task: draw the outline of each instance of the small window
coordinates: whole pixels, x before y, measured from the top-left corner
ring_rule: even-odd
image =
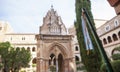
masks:
[[[34,52],[36,51],[34,46],[32,49],[33,53]]]
[[[22,40],[25,40],[25,37],[22,37]]]
[[[104,37],[103,41],[104,45],[107,44],[107,41]]]
[[[110,30],[110,26],[108,24],[105,28],[105,31],[109,31]]]
[[[116,19],[115,18],[114,23],[115,27],[117,27],[119,25],[119,21]]]
[[[109,43],[113,42],[112,41],[111,37],[109,35],[108,38],[107,38]]]
[[[27,50],[30,51],[30,47],[27,47]]]
[[[12,42],[12,37],[10,39]]]
[[[79,61],[79,57],[77,56],[75,56],[75,60],[76,62]]]
[[[78,51],[78,46],[76,46],[75,49],[75,51]]]
[[[117,41],[118,39],[116,34],[112,34],[114,35],[112,36],[114,41]]]

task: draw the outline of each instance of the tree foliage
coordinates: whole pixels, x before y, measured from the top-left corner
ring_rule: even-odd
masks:
[[[120,54],[118,52],[117,54],[113,54],[112,57],[113,60],[120,60]]]
[[[25,48],[15,48],[11,47],[10,43],[8,42],[2,42],[4,43],[0,43],[0,53],[2,60],[2,61],[4,68],[4,72],[11,72],[9,71],[13,72],[17,72],[23,67],[27,67],[29,62],[31,59],[31,55],[29,51],[25,50]]]
[[[114,72],[120,72],[120,60],[114,60],[116,61],[112,61],[111,64],[113,68]],[[100,72],[107,72],[105,62],[103,65],[102,63],[101,70]]]
[[[82,31],[81,16],[82,12],[82,8],[84,7],[88,13],[90,17],[90,19],[92,23],[94,28],[95,28],[94,23],[93,17],[91,11],[91,4],[90,0],[76,0],[76,5],[75,3],[76,9],[76,20],[74,24],[75,24],[76,32],[78,41],[80,48],[80,50],[82,61],[84,64],[88,72],[99,72],[102,60],[101,56],[96,44],[94,39],[91,33],[90,28],[88,28],[88,31],[92,40],[92,41],[94,48],[94,49],[89,51],[89,55],[88,56],[84,41],[84,37]]]

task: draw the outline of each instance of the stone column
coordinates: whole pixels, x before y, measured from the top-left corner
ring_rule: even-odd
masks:
[[[46,59],[44,62],[45,72],[47,72],[46,65]]]
[[[69,72],[69,62],[66,58],[64,61],[64,72]]]
[[[42,65],[42,72],[48,72],[48,61],[50,60],[43,60]]]
[[[76,69],[75,66],[74,58],[70,58],[69,61],[69,72],[75,72]]]
[[[45,63],[46,65],[46,72],[49,72],[49,59],[45,61],[47,62]]]
[[[40,59],[40,72],[43,72],[43,61],[44,60]]]
[[[58,72],[58,59],[56,59],[56,72]]]
[[[36,71],[39,72],[40,72],[40,61],[38,57],[37,60],[37,66]]]

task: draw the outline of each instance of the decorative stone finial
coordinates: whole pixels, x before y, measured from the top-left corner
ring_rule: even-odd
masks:
[[[53,9],[53,5],[51,5],[51,9]]]

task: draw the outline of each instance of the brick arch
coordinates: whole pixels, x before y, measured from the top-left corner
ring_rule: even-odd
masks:
[[[49,49],[47,53],[49,54],[47,54],[48,58],[52,53],[52,49],[53,50],[56,45],[57,47],[61,52],[61,54],[62,54],[64,58],[68,57],[68,53],[69,53],[67,49],[61,44],[57,42],[53,42],[49,47],[48,45]]]

